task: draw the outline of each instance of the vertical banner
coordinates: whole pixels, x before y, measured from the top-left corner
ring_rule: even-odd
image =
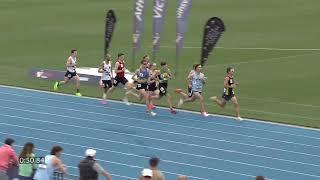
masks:
[[[189,14],[190,9],[192,4],[192,0],[179,0],[176,12],[176,51],[176,56],[179,57],[180,52],[183,47],[184,35],[186,31],[187,27],[187,22]]]
[[[208,57],[219,39],[224,31],[225,31],[225,26],[223,22],[220,18],[216,17],[212,17],[207,21],[205,26],[204,28],[204,32],[202,46],[201,58],[200,62],[202,66],[204,65],[208,58]]]
[[[108,49],[111,42],[112,37],[115,26],[116,21],[116,17],[114,12],[113,10],[109,10],[106,14],[105,25],[105,32],[104,41],[105,39],[104,46],[104,57],[106,57],[107,52],[108,54]]]
[[[144,26],[144,15],[146,4],[146,0],[135,0],[134,3],[134,9],[133,32],[133,53],[132,58],[133,56],[132,65],[132,69],[135,63],[135,56],[136,52],[140,49],[141,45],[141,38],[143,34]]]
[[[159,49],[160,43],[160,38],[161,34],[164,24],[165,16],[167,9],[168,0],[154,0],[153,9],[153,61],[157,60],[156,59],[156,54]]]

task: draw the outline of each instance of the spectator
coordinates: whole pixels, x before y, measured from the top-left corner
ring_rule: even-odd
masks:
[[[79,180],[98,180],[99,174],[103,176],[108,180],[111,180],[111,177],[108,172],[103,169],[96,161],[95,159],[96,153],[96,151],[92,149],[87,149],[85,153],[86,156],[85,159],[80,162],[78,166],[79,170],[80,177]]]
[[[19,162],[18,163],[18,158],[13,148],[12,147],[14,142],[16,142],[13,139],[9,138],[5,140],[4,144],[0,149],[0,179],[3,180],[8,180],[9,178],[7,174],[8,169],[9,169],[11,165],[17,166]]]
[[[30,160],[30,159],[35,158],[34,149],[34,144],[30,142],[29,142],[24,145],[24,146],[19,157],[20,158],[24,159],[26,161],[23,163],[22,164],[20,160],[19,169],[19,180],[32,180],[33,178],[34,173],[33,172],[35,171],[36,167],[34,163],[32,164]]]
[[[153,174],[152,180],[165,180],[165,178],[162,172],[158,170],[158,165],[160,161],[160,159],[155,157],[151,158],[149,161],[150,169],[152,170]]]
[[[62,154],[63,149],[59,146],[54,146],[51,150],[51,151],[50,155],[45,156],[45,163],[39,165],[34,177],[34,179],[39,180],[50,180],[54,178],[56,174],[55,172],[61,171],[58,173],[66,174],[66,169],[62,162],[60,158]]]
[[[181,176],[178,176],[177,180],[187,180],[187,176],[179,175]]]
[[[143,169],[143,171],[141,173],[140,180],[151,180],[153,176],[153,171],[150,169]]]
[[[258,176],[257,175],[256,180],[264,180],[266,179],[262,176]]]

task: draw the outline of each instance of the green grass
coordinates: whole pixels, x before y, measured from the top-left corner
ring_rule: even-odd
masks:
[[[206,20],[213,16],[219,16],[224,20],[227,30],[217,46],[227,47],[215,49],[204,69],[208,79],[204,94],[207,99],[211,96],[221,94],[224,74],[227,66],[234,66],[236,70],[236,76],[242,86],[236,91],[241,105],[241,114],[246,117],[319,128],[320,124],[320,96],[318,92],[320,86],[318,82],[320,62],[320,51],[297,51],[255,50],[227,49],[235,47],[306,48],[320,48],[318,40],[318,34],[320,26],[318,22],[320,1],[312,0],[244,0],[240,1],[222,0],[195,0],[191,12],[185,42],[186,47],[197,47],[201,46],[203,26]],[[100,63],[103,52],[103,24],[105,10],[114,9],[118,19],[110,50],[113,56],[120,52],[126,52],[128,61],[131,65],[132,24],[133,0],[30,0],[26,1],[10,0],[0,0],[0,20],[1,24],[0,33],[1,38],[0,45],[0,84],[18,86],[52,91],[52,82],[34,79],[27,76],[29,70],[36,67],[63,70],[65,61],[71,48],[79,49],[79,60],[80,66],[96,66]],[[167,60],[170,64],[174,65],[175,49],[175,15],[176,1],[169,1],[169,10],[166,18],[165,27],[161,40],[161,45],[170,47],[162,47],[158,56]],[[200,53],[200,48],[185,48],[182,53],[179,67],[171,67],[179,74],[170,83],[170,90],[179,87],[185,88],[185,76],[191,68],[192,64],[199,61]],[[151,8],[152,4],[149,0],[145,23],[145,33],[143,37],[143,46],[137,58],[147,53],[151,54],[152,26]],[[208,100],[206,101],[209,112],[229,115],[233,114],[231,106],[224,110],[219,108]],[[82,86],[82,93],[87,96],[100,97],[100,92],[97,87],[89,86]],[[62,88],[63,93],[74,93],[74,84]],[[120,89],[113,94],[113,99],[120,99],[124,93]],[[198,103],[183,106],[188,109],[195,110],[199,109]],[[174,94],[174,102],[179,99]],[[160,105],[165,105],[163,100]]]

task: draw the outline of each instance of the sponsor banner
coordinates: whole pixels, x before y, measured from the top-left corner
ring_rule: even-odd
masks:
[[[108,51],[108,49],[110,45],[114,29],[115,28],[116,18],[115,14],[113,10],[109,10],[106,14],[105,23],[105,34],[104,38],[105,42],[104,49],[104,56],[105,58]]]
[[[210,54],[214,48],[216,44],[222,35],[225,30],[225,26],[222,20],[223,19],[221,19],[217,17],[212,17],[207,21],[205,26],[204,29],[202,45],[201,57],[201,61],[200,62],[202,66],[205,64]]]
[[[86,67],[82,68],[77,68],[76,71],[78,74],[80,78],[80,81],[84,83],[97,85],[99,82],[101,78],[102,73],[98,73],[98,68],[95,68]],[[45,69],[32,69],[30,72],[30,76],[34,78],[51,80],[60,81],[64,79],[64,74],[65,76],[66,71],[53,70]],[[125,77],[130,81],[128,82],[133,82],[132,78],[133,74],[127,70],[126,69]]]
[[[165,17],[165,13],[166,15],[168,1],[166,0],[154,0],[153,9],[153,51],[155,52],[159,50],[161,33],[163,28]]]
[[[135,0],[134,5],[134,12],[133,34],[133,51],[135,52],[139,50],[141,45],[141,39],[143,34],[144,26],[144,15],[146,4],[146,0]]]
[[[176,27],[176,55],[179,56],[180,52],[183,47],[184,36],[187,29],[187,26],[188,18],[192,3],[192,0],[179,0],[178,2],[178,6],[176,12],[176,20],[177,18]]]

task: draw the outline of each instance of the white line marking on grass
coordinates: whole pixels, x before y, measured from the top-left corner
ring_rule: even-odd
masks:
[[[266,121],[259,120],[250,118],[244,118],[244,120],[262,124],[268,124],[280,126],[284,127],[300,129],[309,130],[320,132],[320,129],[308,127],[287,124],[274,122]],[[76,98],[75,97],[75,96],[70,94],[66,94],[55,92],[40,90],[27,88],[12,86],[4,85],[0,85],[0,87],[12,89],[28,91],[41,93],[55,95],[72,97]],[[225,118],[230,119],[234,119],[234,117],[232,116],[217,114],[210,114],[213,116]],[[179,109],[179,111],[194,114],[199,114],[199,112],[182,109]],[[86,99],[97,100],[101,100],[101,99],[93,97],[82,96],[81,98]],[[121,101],[117,100],[111,100],[111,99],[108,101],[120,104],[125,104]],[[131,103],[134,105],[142,107],[145,107],[145,105],[136,103]],[[169,108],[167,107],[159,107],[157,108],[162,109],[169,110]]]
[[[320,119],[316,119],[312,117],[298,115],[292,114],[281,113],[273,112],[265,112],[267,111],[253,109],[241,108],[241,110],[252,112],[258,112],[264,114],[270,114],[282,116],[294,118],[298,118],[312,120],[318,120]],[[212,103],[213,104],[207,103],[205,103],[206,106],[217,107],[217,105]]]
[[[308,53],[304,54],[301,54],[285,56],[269,58],[260,59],[256,60],[243,61],[237,62],[233,62],[221,64],[213,64],[205,65],[208,67],[217,67],[231,65],[239,65],[251,63],[261,63],[273,61],[283,59],[285,59],[299,57],[311,55],[316,55],[320,54],[320,53]]]
[[[222,123],[218,123],[213,121],[207,121],[206,123],[212,124],[216,124],[226,126],[241,128],[261,131],[274,133],[283,134],[294,136],[320,140],[320,138],[319,137],[315,137],[288,133],[277,131],[273,131],[255,128],[232,125]],[[89,106],[90,107],[101,108],[105,109],[106,107],[105,106],[93,105],[84,103],[80,103],[69,101],[65,101],[48,98],[36,97],[32,96],[15,94],[11,93],[6,93],[0,92],[0,94],[13,95],[13,96],[24,97],[28,97],[34,99],[42,99],[44,100],[58,102],[72,104]],[[215,132],[217,131],[209,129],[193,127],[169,123],[167,123],[155,121],[154,123],[166,125],[170,125],[180,127],[192,129],[195,129],[203,131],[211,131]],[[108,106],[108,109],[122,111],[137,113],[141,114],[145,114],[145,112],[131,110],[118,108],[115,108]],[[186,118],[181,118],[177,116],[174,117],[177,119],[192,121],[196,121],[194,119]],[[140,121],[149,122],[151,121],[140,119],[127,117],[127,118],[136,120]],[[157,116],[163,117],[172,118],[172,116],[160,115]],[[211,106],[215,106],[212,104],[207,104],[207,105]],[[38,104],[31,103],[29,104],[36,105]],[[100,115],[103,113],[95,113]],[[102,114],[105,115],[111,115],[109,114]],[[21,101],[17,102],[21,104]],[[80,111],[83,112],[85,111]]]
[[[315,108],[320,108],[320,105],[304,104],[303,103],[289,102],[277,100],[277,98],[271,97],[268,98],[262,97],[255,98],[251,97],[247,97],[241,96],[238,98],[242,99],[246,99],[258,101],[268,102],[284,104],[291,105],[301,106]],[[169,87],[167,88],[170,90],[175,91],[175,88]],[[6,93],[10,95],[12,93]],[[14,94],[12,95],[16,95],[18,94]],[[0,94],[2,93],[1,91]],[[270,99],[271,98],[273,99]]]
[[[218,49],[235,50],[253,50],[257,51],[258,50],[275,51],[320,51],[320,49],[318,48],[277,48],[259,47],[225,47],[217,46],[219,47],[214,47]],[[203,47],[197,46],[185,46],[182,48],[189,49],[200,49]],[[176,48],[175,46],[164,45],[162,46],[159,47],[166,48]]]
[[[278,100],[274,100],[266,98],[260,97],[260,98],[244,97],[242,96],[238,98],[243,99],[255,100],[259,101],[270,102],[284,104],[292,105],[301,106],[315,108],[320,108],[320,106],[318,105],[306,104],[291,102],[287,102]]]
[[[10,109],[15,110],[29,112],[39,114],[47,115],[66,118],[71,119],[76,119],[86,121],[97,122],[114,125],[127,127],[146,130],[172,134],[191,137],[196,138],[208,140],[210,140],[213,138],[198,136],[192,135],[167,131],[160,130],[148,128],[142,128],[144,127],[126,125],[115,123],[98,121],[93,119],[83,118],[68,116],[45,112],[35,111],[9,107],[5,106],[0,106],[2,108]],[[256,136],[246,135],[236,133],[232,133],[216,130],[211,130],[220,133],[228,134],[230,135],[241,136],[251,138],[259,139],[277,142],[296,145],[309,147],[316,148],[320,148],[320,146],[316,146],[307,144],[299,143],[288,141],[284,141],[275,139],[259,137]],[[0,99],[0,100],[9,102],[13,102],[18,103],[44,107],[53,108],[64,110],[74,111],[79,112],[83,112],[87,113],[92,114],[115,117],[120,118],[127,119],[131,119],[130,117],[120,116],[98,113],[87,111],[85,111],[74,109],[57,107],[40,104],[26,103],[18,101],[6,100]],[[134,119],[140,120],[142,119],[135,118]]]

